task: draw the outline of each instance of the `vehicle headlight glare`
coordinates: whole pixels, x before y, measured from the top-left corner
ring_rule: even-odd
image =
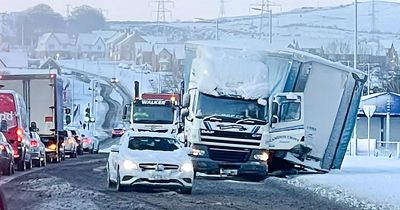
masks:
[[[254,155],[254,159],[262,161],[267,161],[269,157],[269,154],[267,152],[263,152],[260,154],[256,154]]]
[[[205,155],[205,151],[203,150],[193,148],[192,151],[192,155],[195,156],[204,156]]]
[[[127,170],[134,170],[138,169],[137,165],[131,161],[129,160],[125,160],[123,163],[123,167]]]
[[[184,163],[181,168],[183,172],[192,172],[193,171],[193,167],[192,163],[188,162],[186,163]]]

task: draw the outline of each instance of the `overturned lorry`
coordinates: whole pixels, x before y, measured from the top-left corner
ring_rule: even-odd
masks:
[[[187,43],[186,48],[187,57],[184,76],[183,116],[185,120],[185,137],[191,146],[193,160],[196,171],[213,174],[223,174],[253,177],[258,179],[267,177],[267,172],[298,167],[326,172],[334,168],[340,168],[354,127],[358,107],[366,77],[362,72],[321,58],[310,54],[290,49],[280,50],[272,49],[262,44],[247,43],[238,47],[237,42],[200,41]]]

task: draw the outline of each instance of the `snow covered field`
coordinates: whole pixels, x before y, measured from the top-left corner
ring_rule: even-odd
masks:
[[[346,156],[341,169],[332,171],[328,174],[314,175],[301,175],[287,181],[296,186],[302,187],[315,192],[327,198],[353,204],[357,206],[366,206],[371,209],[378,207],[392,209],[400,209],[400,159],[379,158],[375,157]]]

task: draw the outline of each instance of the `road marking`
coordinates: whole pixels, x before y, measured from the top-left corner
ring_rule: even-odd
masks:
[[[106,170],[106,166],[99,166],[101,167],[93,168],[94,173],[95,172],[102,172]]]
[[[0,186],[9,182],[19,177],[35,172],[39,171],[44,169],[44,167],[40,167],[42,168],[34,168],[28,171],[22,172],[20,172],[16,171],[14,175],[10,176],[8,176],[4,178],[4,177],[5,176],[1,177],[0,182]]]

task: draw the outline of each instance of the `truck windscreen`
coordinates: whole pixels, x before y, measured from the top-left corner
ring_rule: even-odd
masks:
[[[196,117],[201,118],[210,116],[223,117],[227,120],[237,121],[243,119],[250,119],[248,118],[256,119],[264,121],[266,120],[265,107],[257,103],[257,100],[246,100],[237,98],[217,97],[200,93],[199,97],[198,102]]]
[[[174,108],[170,106],[145,105],[136,105],[134,106],[133,115],[133,122],[136,123],[146,123],[165,124],[172,124],[174,119]]]
[[[16,114],[16,102],[14,99],[14,98],[13,94],[7,93],[0,93],[0,105],[1,103],[0,110],[0,121],[2,120],[6,120],[7,122],[7,127],[10,128],[16,127],[18,126]]]

